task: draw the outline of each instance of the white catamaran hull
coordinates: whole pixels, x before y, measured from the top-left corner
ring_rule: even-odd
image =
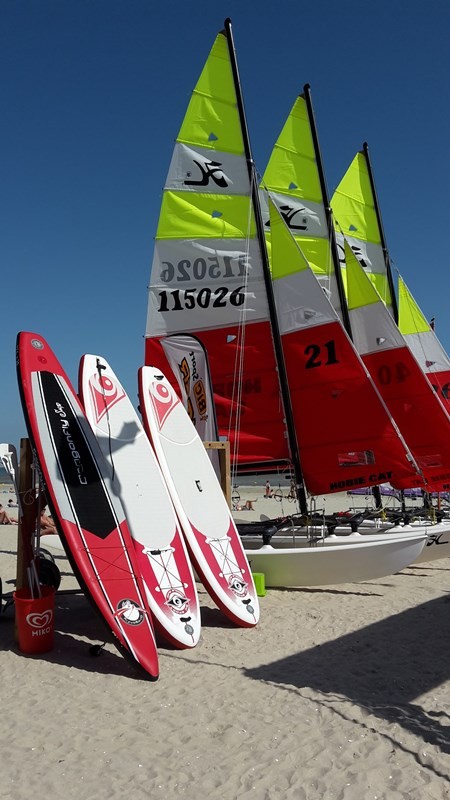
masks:
[[[264,545],[258,549],[250,549],[244,541],[245,550],[253,573],[258,572],[264,573],[266,587],[302,587],[351,583],[383,577],[400,571],[417,560],[423,551],[427,538],[426,533],[411,533],[404,536],[391,537],[386,541],[362,541],[345,544],[331,544],[321,547],[274,547],[270,545]]]
[[[319,547],[342,546],[365,542],[385,542],[412,534],[425,534],[427,538],[423,550],[415,560],[416,564],[450,557],[450,520],[445,520],[439,523],[423,522],[415,522],[411,524],[394,526],[383,532],[376,532],[362,526],[358,527],[358,532],[348,533],[348,528],[341,532],[338,527],[335,534],[328,535],[326,527],[315,526],[308,529],[299,527],[280,529],[274,536],[271,542],[274,549],[307,549]],[[261,545],[261,535],[253,535],[243,536],[245,548],[249,550],[259,549]]]

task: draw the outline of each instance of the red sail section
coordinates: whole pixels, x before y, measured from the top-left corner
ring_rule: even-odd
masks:
[[[269,464],[274,465],[290,461],[277,371],[275,363],[272,334],[268,322],[245,325],[244,338],[242,329],[236,326],[212,330],[191,332],[201,341],[207,352],[208,356],[219,430],[219,435],[229,438],[232,458],[236,466]],[[173,375],[160,343],[157,338],[146,338],[145,364],[157,366],[167,377]],[[177,390],[177,383],[173,377],[173,386]],[[236,375],[242,376],[237,381]]]
[[[375,485],[385,481],[405,481],[410,485],[419,483],[417,473],[408,460],[406,451],[401,439],[340,322],[336,321],[283,335],[282,339],[305,485],[312,494],[329,493],[367,485]]]
[[[441,370],[443,371],[435,372],[429,371],[426,373],[427,377],[442,403],[443,403],[448,413],[450,414],[450,370]]]
[[[364,355],[363,359],[393,417],[398,425],[427,481],[427,488],[436,491],[444,491],[450,489],[450,423],[449,418],[439,399],[430,389],[429,381],[420,368],[407,346]],[[409,488],[413,484],[403,481],[391,481],[397,488]]]

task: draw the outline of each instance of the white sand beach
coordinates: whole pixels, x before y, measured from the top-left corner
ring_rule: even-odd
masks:
[[[406,569],[393,577],[363,583],[305,590],[271,590],[261,599],[261,621],[255,629],[239,629],[230,625],[200,585],[203,628],[199,645],[191,650],[175,650],[159,642],[160,678],[155,684],[142,678],[108,640],[100,657],[90,656],[90,644],[104,642],[105,629],[82,594],[56,596],[54,650],[39,656],[23,656],[14,640],[14,610],[11,605],[0,616],[0,641],[2,672],[2,763],[0,797],[4,800],[29,800],[30,796],[82,800],[118,798],[162,798],[266,800],[447,800],[450,793],[450,562],[446,559]],[[17,526],[1,526],[0,569],[4,593],[14,589]],[[64,554],[55,551],[56,561],[63,575],[61,589],[77,588]]]

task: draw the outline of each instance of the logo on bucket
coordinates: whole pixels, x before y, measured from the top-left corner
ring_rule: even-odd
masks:
[[[53,611],[49,609],[41,613],[31,613],[26,616],[27,623],[34,629],[32,632],[32,636],[41,636],[50,633],[51,629],[51,624],[53,617]]]

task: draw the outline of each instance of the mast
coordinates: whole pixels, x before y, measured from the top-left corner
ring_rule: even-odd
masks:
[[[326,217],[334,268],[337,284],[342,313],[343,323],[348,334],[352,339],[350,319],[340,265],[331,208],[329,200],[319,143],[311,97],[310,84],[304,84],[304,96],[308,113],[320,183],[322,194],[322,199]]]
[[[363,142],[363,153],[365,157],[374,201],[376,215],[380,234],[380,238],[384,256],[388,284],[391,295],[391,302],[394,319],[397,325],[399,320],[398,309],[398,305],[395,290],[390,259],[386,243],[379,205],[377,196],[367,142]]]
[[[265,286],[267,297],[276,359],[287,430],[290,447],[299,503],[301,513],[308,513],[307,501],[298,449],[293,415],[288,387],[287,377],[282,349],[274,296],[267,253],[254,164],[250,144],[235,50],[230,19],[228,17],[224,23],[232,70],[236,91],[238,110],[241,123],[245,153],[251,189],[251,195],[255,218],[257,232],[261,253]]]
[[[353,339],[347,302],[340,264],[335,232],[332,216],[332,211],[329,200],[319,143],[311,95],[310,85],[305,83],[304,90],[304,95],[309,118],[322,194],[322,198],[325,211],[330,240],[330,245],[340,301],[341,305],[343,325],[351,339]],[[380,487],[376,485],[372,487],[372,493],[377,510],[382,508],[382,500]]]

